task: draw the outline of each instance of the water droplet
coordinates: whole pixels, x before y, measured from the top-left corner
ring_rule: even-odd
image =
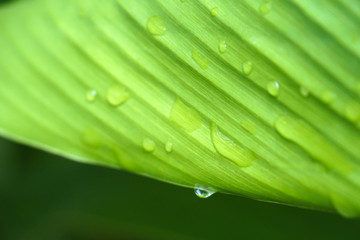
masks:
[[[339,214],[346,218],[356,218],[360,217],[360,215],[359,204],[355,204],[357,203],[351,201],[350,198],[341,196],[332,192],[330,195],[330,197],[332,201],[334,207]],[[352,201],[357,201],[355,200],[354,200]]]
[[[252,121],[249,119],[245,120],[244,120],[240,122],[241,127],[245,129],[248,132],[252,134],[256,134],[257,130],[256,124]]]
[[[352,101],[348,103],[345,109],[345,114],[347,118],[348,119],[353,122],[360,120],[360,103],[355,101]]]
[[[161,17],[157,16],[152,16],[154,17],[150,17],[147,22],[147,29],[150,34],[155,35],[161,35],[165,34],[166,30],[166,26],[165,23]]]
[[[323,92],[321,96],[322,101],[325,103],[329,104],[333,102],[336,98],[336,93],[330,90],[327,90]]]
[[[225,39],[221,39],[219,42],[218,49],[219,47],[219,52],[221,53],[225,53],[227,50],[227,43]]]
[[[271,10],[271,4],[269,0],[267,0],[263,2],[260,5],[259,10],[262,15],[264,15],[268,14]]]
[[[251,166],[255,157],[254,153],[248,149],[237,144],[231,139],[227,136],[222,133],[218,128],[215,123],[211,123],[211,138],[215,148],[219,154],[228,159],[231,160],[239,166],[242,167],[246,167]]]
[[[147,152],[151,152],[155,151],[156,145],[156,144],[152,139],[148,138],[144,138],[143,140],[143,144],[142,144],[145,151]]]
[[[184,103],[178,98],[176,98],[172,107],[170,115],[170,120],[176,123],[181,126],[184,130],[190,133],[198,129],[202,126],[202,119],[199,113],[194,109],[188,106]]]
[[[328,139],[321,134],[304,120],[286,115],[282,115],[275,120],[274,126],[277,131],[282,137],[295,143],[311,155],[315,159],[322,163],[327,167],[335,169],[340,172],[346,174],[353,170],[353,164],[348,160],[348,156],[345,155],[336,148],[328,140]]]
[[[206,187],[198,185],[196,185],[194,191],[197,197],[202,198],[207,198],[211,196],[215,193],[215,190],[210,187]]]
[[[171,153],[173,149],[173,143],[171,141],[167,141],[169,142],[166,142],[165,146],[165,150],[166,152]]]
[[[193,48],[192,55],[192,59],[198,64],[201,69],[205,70],[209,68],[210,64],[210,63],[209,59],[205,57],[205,56],[201,54],[199,50],[195,48]]]
[[[303,86],[301,86],[300,89],[300,94],[304,97],[308,97],[310,93],[308,88],[307,88]]]
[[[83,131],[81,139],[82,139],[83,143],[89,147],[94,148],[99,148],[102,144],[101,140],[99,136],[98,132],[91,128],[88,128]]]
[[[110,104],[114,106],[118,106],[124,103],[130,96],[130,95],[125,89],[123,86],[117,84],[112,86],[108,89],[107,100]]]
[[[243,73],[246,75],[250,75],[253,69],[253,63],[251,61],[247,61],[243,63]]]
[[[278,82],[276,81],[272,81],[267,84],[267,90],[269,94],[275,97],[277,97],[279,95],[280,91],[280,86]]]
[[[95,99],[97,95],[97,91],[93,89],[89,90],[86,92],[86,98],[88,102],[93,102]]]
[[[212,8],[210,12],[211,12],[211,15],[215,17],[216,16],[217,16],[219,9],[218,7],[213,7],[215,8]]]

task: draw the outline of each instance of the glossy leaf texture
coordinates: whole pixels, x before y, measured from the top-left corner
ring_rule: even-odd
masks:
[[[242,195],[261,200],[329,211],[337,211],[345,217],[360,216],[360,28],[360,1],[354,0],[319,1],[303,0],[245,0],[241,1],[229,0],[161,0],[157,1],[101,0],[20,0],[0,7],[0,127],[2,135],[27,144],[83,162],[118,168],[184,186]]]

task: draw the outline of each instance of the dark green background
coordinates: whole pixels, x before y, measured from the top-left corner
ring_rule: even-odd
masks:
[[[48,240],[57,239],[97,240],[134,239],[286,239],[360,239],[360,220],[347,220],[333,214],[305,210],[251,200],[236,196],[217,194],[207,199],[199,199],[194,195],[192,190],[171,185],[117,170],[77,163],[24,146],[0,139],[0,239],[17,239],[21,240],[44,239]]]

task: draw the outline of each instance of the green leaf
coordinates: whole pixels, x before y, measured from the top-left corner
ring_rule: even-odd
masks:
[[[309,0],[225,1],[176,1],[85,0],[79,1],[36,0],[28,1],[23,0],[4,5],[0,10],[0,129],[2,135],[79,161],[118,168],[188,187],[244,195],[255,199],[329,211],[337,211],[346,217],[360,216],[360,29],[360,1],[313,1]]]

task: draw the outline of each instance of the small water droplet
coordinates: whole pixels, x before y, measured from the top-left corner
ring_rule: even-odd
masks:
[[[215,190],[210,187],[206,187],[198,185],[196,185],[194,191],[197,197],[202,198],[207,198],[211,196],[215,193]]]
[[[88,147],[95,148],[99,148],[102,144],[102,142],[97,131],[92,128],[88,128],[83,131],[81,138],[84,144],[88,146]]]
[[[93,89],[89,90],[86,92],[86,98],[88,102],[91,102],[95,101],[97,95],[97,91]]]
[[[225,39],[221,39],[219,42],[218,48],[220,53],[225,53],[227,50],[227,43]]]
[[[257,130],[256,124],[252,121],[249,119],[245,120],[244,120],[240,122],[241,127],[245,129],[248,132],[252,134],[256,134]]]
[[[275,97],[277,97],[279,95],[280,91],[280,86],[278,82],[276,81],[272,81],[267,84],[267,90],[269,94]]]
[[[330,90],[327,90],[323,92],[321,96],[322,101],[325,103],[329,104],[333,102],[336,98],[336,93]]]
[[[176,98],[172,107],[170,115],[170,119],[171,121],[176,123],[182,127],[185,131],[190,133],[198,129],[202,126],[202,118],[198,112],[194,109],[188,106],[184,103],[178,98]]]
[[[250,75],[253,69],[253,63],[251,61],[247,61],[243,63],[243,73],[246,75]]]
[[[345,109],[345,114],[347,118],[348,119],[353,122],[360,120],[360,103],[355,101],[352,101],[348,103]]]
[[[164,35],[166,31],[166,27],[165,23],[161,17],[157,16],[153,16],[149,18],[147,22],[147,29],[150,34],[155,35]]]
[[[199,50],[195,48],[193,48],[192,53],[192,59],[198,64],[201,69],[205,70],[209,68],[210,64],[210,63],[209,59],[205,57],[205,56],[201,54]]]
[[[130,95],[125,89],[123,86],[117,84],[112,86],[108,89],[107,98],[107,100],[110,104],[114,106],[118,106],[122,104],[126,101],[127,101],[130,96]]]
[[[337,212],[342,216],[346,218],[356,218],[360,217],[360,215],[359,204],[353,203],[349,198],[341,196],[332,192],[330,195],[333,205]]]
[[[216,16],[217,16],[219,9],[218,7],[213,7],[215,8],[212,8],[210,12],[211,12],[211,15],[215,17]]]
[[[300,86],[300,94],[304,97],[308,97],[310,92],[309,93],[309,89],[303,86]]]
[[[255,158],[255,157],[254,153],[247,148],[243,147],[238,144],[237,144],[231,139],[227,136],[222,133],[218,128],[215,123],[211,123],[211,138],[214,146],[218,153],[224,157],[230,160],[231,160],[239,166],[242,167],[246,167],[251,166]]]
[[[156,144],[152,139],[148,138],[144,138],[143,140],[143,144],[142,144],[145,151],[147,152],[151,152],[155,151],[156,145]]]
[[[260,4],[259,10],[262,15],[264,15],[268,14],[271,10],[271,4],[269,0],[266,0]]]
[[[169,142],[166,142],[165,146],[165,150],[167,153],[171,153],[173,149],[173,143],[171,141],[167,141]]]

